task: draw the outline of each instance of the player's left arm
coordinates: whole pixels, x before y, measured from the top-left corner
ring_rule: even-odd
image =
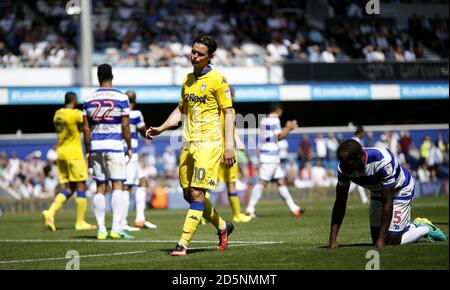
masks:
[[[225,77],[222,77],[218,82],[216,87],[215,94],[216,101],[224,116],[225,126],[225,148],[223,156],[223,162],[227,168],[231,168],[236,161],[235,158],[234,140],[235,122],[235,118],[233,109],[232,96],[231,90]]]
[[[393,201],[395,189],[394,185],[388,187],[384,187],[382,193],[382,201],[383,207],[381,219],[381,225],[379,235],[375,245],[378,248],[382,248],[385,246],[387,234],[391,221],[393,213]]]
[[[227,168],[231,168],[235,162],[234,140],[235,124],[235,119],[234,115],[233,110],[230,106],[229,108],[224,108],[222,111],[224,115],[225,121],[225,145],[224,158],[224,162]]]
[[[121,128],[123,136],[123,138],[125,141],[127,146],[127,150],[126,154],[129,158],[130,161],[132,157],[132,155],[131,132],[129,122],[129,118],[130,110],[128,100],[128,99],[125,95],[125,100],[124,104],[122,104],[120,109],[121,113]]]
[[[90,167],[91,147],[91,131],[89,121],[87,116],[85,114],[83,117],[83,130],[84,142],[86,154],[87,167]]]
[[[132,155],[131,135],[131,133],[129,123],[129,115],[122,115],[121,122],[122,131],[123,137],[127,145],[128,151],[127,149],[127,154],[130,159],[131,159]]]

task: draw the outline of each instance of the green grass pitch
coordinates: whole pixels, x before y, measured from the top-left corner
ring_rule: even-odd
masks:
[[[302,218],[294,218],[281,201],[266,201],[258,205],[257,210],[258,218],[247,224],[235,224],[235,231],[230,237],[230,247],[224,252],[216,251],[217,239],[216,230],[209,224],[199,227],[190,246],[188,257],[170,257],[169,253],[179,238],[186,210],[151,210],[146,213],[150,220],[160,227],[155,230],[145,230],[135,233],[136,240],[130,241],[96,241],[96,231],[78,232],[74,230],[75,213],[69,209],[57,215],[56,223],[58,228],[56,232],[45,231],[39,214],[16,216],[3,216],[0,220],[0,269],[51,269],[64,270],[68,261],[65,254],[72,249],[80,254],[80,269],[110,269],[193,270],[197,269],[212,270],[256,270],[349,269],[364,270],[369,260],[366,256],[367,251],[374,249],[371,245],[368,217],[368,206],[362,206],[357,198],[349,198],[346,217],[338,239],[341,247],[335,251],[326,249],[333,200],[309,201],[300,201],[301,205],[308,209]],[[448,242],[433,243],[423,238],[419,243],[400,246],[389,246],[380,252],[380,269],[449,269],[449,247]],[[423,197],[414,201],[412,217],[426,217],[430,219],[448,235],[449,210],[447,197]],[[221,206],[218,210],[225,218],[231,218],[231,208]],[[94,214],[89,214],[88,221],[94,223]],[[109,216],[106,221],[109,227],[111,221]],[[130,221],[134,217],[134,213],[130,213]]]

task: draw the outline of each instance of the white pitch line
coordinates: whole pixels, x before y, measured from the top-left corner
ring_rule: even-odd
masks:
[[[46,239],[40,240],[37,239],[33,240],[19,239],[21,240],[0,240],[0,243],[177,243],[179,240],[104,240],[100,241],[92,239],[93,240],[66,239],[60,240],[49,240],[51,239],[45,240]],[[254,245],[254,244],[263,245],[280,244],[285,243],[282,241],[229,241],[229,244],[233,244]],[[206,244],[213,243],[217,243],[217,241],[209,241],[201,240],[199,241],[193,241],[190,243],[201,243]]]
[[[0,261],[0,265],[5,264],[31,263],[36,262],[52,261],[67,260],[71,258],[62,257],[64,258],[55,258],[33,259],[22,260],[4,261]],[[229,242],[229,247],[237,247],[253,245],[256,246],[261,245],[280,244],[284,242],[264,241],[247,242],[245,241],[235,241],[233,242]],[[4,242],[9,243],[31,243],[64,242],[83,242],[83,240],[0,240],[0,243]],[[128,252],[107,254],[103,254],[89,255],[79,256],[79,258],[86,258],[101,257],[110,256],[129,255],[146,253],[148,251],[136,251],[134,252]],[[140,242],[153,243],[172,243],[177,241],[152,240],[148,241],[143,240],[139,241],[127,241],[123,240],[121,241],[90,241],[88,242],[106,243],[104,242],[117,243],[123,242],[126,243]],[[190,250],[211,249],[216,247],[214,246],[207,246],[203,247],[188,248]],[[216,241],[193,241],[190,243],[216,243]]]
[[[267,244],[253,243],[250,243],[246,244],[229,244],[228,247],[236,247],[249,246],[251,245],[256,246],[265,245]],[[216,246],[206,246],[202,247],[188,248],[188,253],[189,251],[189,250],[193,250],[208,249],[216,249]]]
[[[34,259],[21,260],[5,261],[0,261],[0,264],[8,264],[27,263],[40,262],[51,261],[68,260],[73,259],[73,257],[67,258],[68,257],[64,257],[60,258],[54,258]],[[146,253],[146,251],[136,251],[134,252],[126,252],[106,254],[101,254],[89,255],[79,256],[79,258],[85,258],[102,257],[111,256],[130,255]]]

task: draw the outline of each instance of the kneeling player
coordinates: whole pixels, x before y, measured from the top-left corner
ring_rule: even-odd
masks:
[[[375,246],[382,249],[386,244],[393,245],[412,243],[423,237],[427,237],[431,240],[436,241],[446,240],[445,234],[428,220],[417,218],[411,225],[410,217],[412,202],[414,194],[414,181],[408,170],[402,167],[394,156],[389,150],[381,148],[363,148],[356,140],[350,139],[343,142],[338,149],[337,155],[340,162],[338,168],[338,183],[336,189],[336,199],[333,209],[332,220],[330,232],[329,248],[338,248],[337,236],[345,214],[350,181],[371,190],[370,220],[372,239]]]

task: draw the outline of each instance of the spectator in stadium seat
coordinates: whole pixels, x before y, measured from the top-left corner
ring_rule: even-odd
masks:
[[[320,62],[327,63],[334,63],[336,62],[335,55],[334,56],[335,49],[334,48],[330,46],[326,46],[325,50],[320,54]]]
[[[322,133],[318,133],[314,141],[315,143],[315,155],[317,159],[320,159],[320,161],[324,161],[327,157],[327,139],[324,138]]]
[[[322,162],[320,158],[317,158],[316,161],[315,165],[311,168],[311,179],[313,186],[317,186],[321,187],[326,185],[327,183],[327,179],[328,175],[326,169],[322,166]]]
[[[423,164],[420,164],[418,169],[417,170],[417,175],[418,181],[422,183],[431,181],[430,180],[430,176],[431,174],[427,167],[426,163],[421,163]]]
[[[406,131],[402,131],[400,140],[399,140],[401,152],[407,157],[409,156],[410,144],[411,146],[412,140],[408,131],[404,130]]]
[[[368,131],[366,135],[365,142],[365,146],[368,147],[373,147],[375,146],[375,142],[373,133],[372,131]]]
[[[339,144],[338,140],[335,138],[334,133],[329,132],[327,140],[326,142],[327,146],[327,159],[331,161],[333,161],[337,159],[336,153],[338,148]]]
[[[162,157],[164,162],[164,168],[165,176],[168,178],[176,178],[176,172],[177,174],[176,166],[177,158],[174,153],[172,147],[168,146],[167,146],[164,153]]]
[[[310,143],[308,134],[304,134],[302,140],[299,144],[298,151],[298,161],[302,164],[303,164],[311,160],[313,156],[313,151],[311,143]]]
[[[420,146],[420,161],[422,162],[426,162],[427,159],[429,154],[430,154],[430,150],[432,145],[431,137],[427,136],[425,136]]]
[[[416,60],[416,55],[414,47],[411,44],[408,49],[404,52],[405,61],[408,62],[415,62]]]

